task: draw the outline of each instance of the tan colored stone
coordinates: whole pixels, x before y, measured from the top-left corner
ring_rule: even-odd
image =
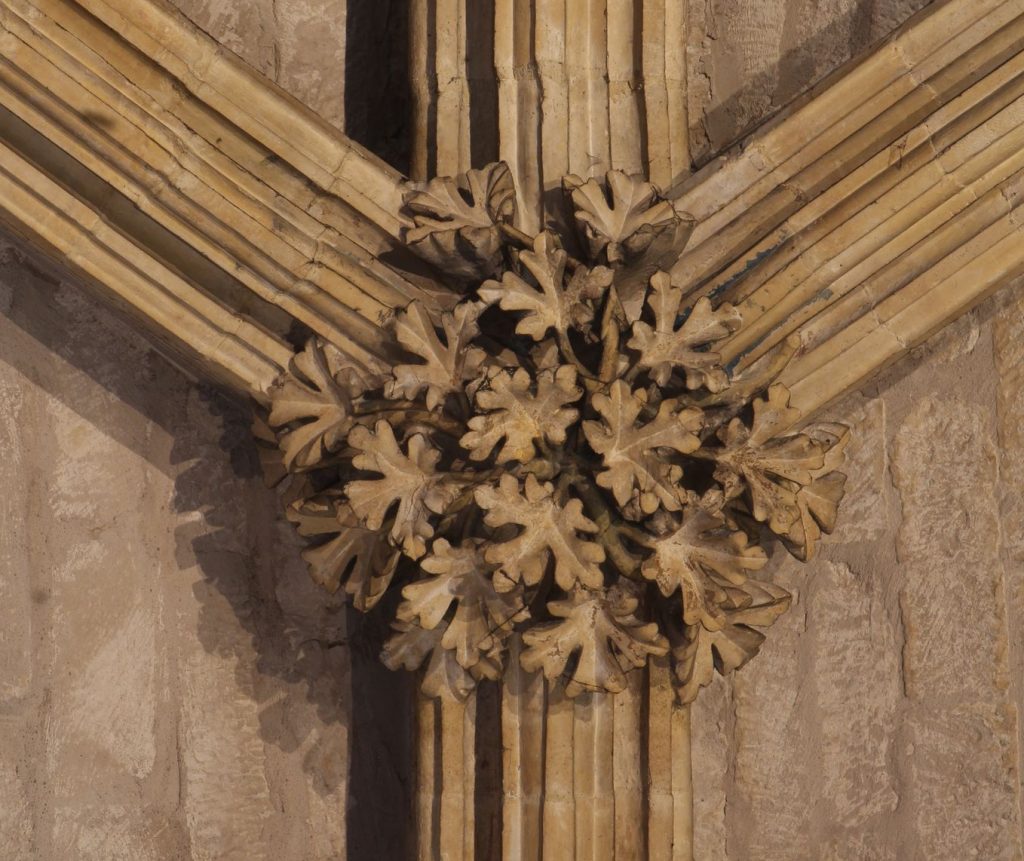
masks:
[[[907,740],[916,793],[908,801],[925,856],[950,857],[979,853],[990,858],[1016,858],[1021,850],[1020,810],[1016,800],[1018,749],[1017,709],[1006,699],[1010,672],[1006,653],[1007,598],[1004,589],[999,550],[999,515],[993,491],[996,475],[993,430],[968,402],[951,398],[915,406],[898,431],[893,456],[894,477],[904,513],[898,547],[903,577],[900,604],[906,639],[903,661],[904,685],[910,702]],[[941,775],[957,773],[959,786],[970,786],[972,802],[951,810]],[[948,744],[949,737],[976,739],[970,750]]]
[[[6,220],[106,286],[234,387],[259,395],[291,356],[284,335],[293,318],[340,342],[351,336],[373,355],[383,348],[374,323],[423,287],[375,260],[401,229],[395,175],[256,79],[155,2],[7,0],[0,7],[10,69],[0,99],[35,130],[5,150],[0,188]],[[789,371],[803,417],[860,383],[1019,271],[1019,113],[1009,102],[988,115],[986,96],[1018,86],[1016,4],[941,2],[915,24],[750,140],[744,153],[703,171],[681,191],[699,213],[692,257],[723,281],[778,241],[799,238],[772,258],[773,274],[741,286],[752,326],[736,340],[736,354],[809,321],[807,352]],[[801,686],[806,660],[793,629],[780,642],[784,675],[798,693],[755,679],[737,694],[738,787],[707,840],[739,827],[728,849],[739,857],[892,858],[894,851],[963,857],[973,844],[941,833],[951,816],[943,777],[966,766],[947,738],[978,733],[980,754],[965,764],[982,789],[958,805],[954,825],[994,858],[1017,853],[1012,768],[1019,733],[1014,708],[973,677],[954,690],[931,651],[968,675],[968,654],[905,612],[908,664],[929,692],[975,699],[944,717],[945,702],[913,689],[905,733],[920,754],[896,827],[888,748],[879,742],[855,765],[847,753],[892,717],[892,611],[862,589],[853,539],[828,547],[838,560],[823,570],[834,601],[805,589],[805,635],[815,648],[811,688]],[[134,510],[118,528],[102,522],[107,509],[90,488],[159,478],[141,465],[118,471],[87,466],[95,454],[120,463],[132,445],[97,441],[88,423],[47,406],[60,421],[55,440],[76,465],[56,473],[51,510],[78,535],[88,520],[111,532],[53,569],[60,607],[79,608],[83,575],[97,570],[97,591],[116,607],[94,632],[72,612],[66,630],[84,643],[81,656],[60,650],[82,679],[54,685],[54,735],[46,755],[63,765],[79,743],[110,777],[111,798],[93,807],[72,800],[57,824],[42,817],[43,854],[70,844],[83,857],[168,857],[185,837],[184,819],[153,837],[146,818],[161,815],[173,794],[165,783],[151,809],[127,803],[133,779],[175,770],[170,724],[153,703],[171,675],[157,638],[166,597],[187,616],[189,603],[172,590],[136,605],[139,576],[117,597],[110,571],[121,561],[94,546],[145,531]],[[348,737],[319,732],[298,686],[279,686],[251,672],[254,599],[236,559],[253,545],[227,539],[205,553],[223,567],[221,597],[200,587],[219,660],[187,652],[190,817],[194,857],[230,857],[247,840],[259,845],[249,856],[328,857],[343,851],[344,838],[328,811],[345,807],[337,785]],[[525,28],[522,3],[495,7],[501,112],[492,135],[526,183],[523,208],[539,220],[545,186],[569,162],[591,171],[596,158],[669,176],[686,167],[688,145],[666,139],[686,118],[676,87],[685,76],[669,22],[681,19],[680,3],[644,1],[639,19],[609,5],[609,28],[566,28],[571,4],[538,3],[540,28]],[[905,579],[912,609],[931,621],[933,573],[950,560],[988,573],[996,605],[971,621],[1002,667],[993,686],[1009,685],[1020,660],[998,650],[1016,605],[999,569],[998,536],[982,523],[978,545],[919,513],[934,509],[953,521],[982,497],[979,519],[992,516],[995,470],[966,471],[973,496],[933,496],[921,477],[943,457],[920,441],[928,433],[963,451],[993,432],[987,426],[892,415],[886,405],[868,416],[879,436],[889,420],[900,426],[897,473],[904,514],[900,545],[914,560]],[[537,778],[506,776],[524,801],[508,813],[514,837],[539,846],[536,810],[561,804],[580,858],[608,850],[609,786],[635,808],[626,760],[634,756],[635,709],[573,706],[571,721],[554,710],[546,718],[568,747],[539,753],[528,732],[534,700],[508,703],[505,735],[534,772],[542,756],[574,765],[549,781],[566,794],[542,802]],[[434,83],[442,134],[436,160],[467,167],[476,135],[467,110],[470,29],[456,0],[440,6],[442,63]],[[673,767],[659,776],[658,824],[648,835],[654,850],[690,854],[689,725],[666,708],[648,729]],[[768,58],[787,44],[772,28],[810,34],[818,19],[768,2],[754,11],[719,2],[717,10],[739,47],[743,70],[783,82]],[[886,464],[882,447],[858,452],[857,542],[876,540],[899,507],[871,492]],[[125,236],[125,221],[111,227],[70,156],[146,212],[145,229]],[[455,855],[471,852],[470,786],[456,778],[438,837]],[[268,64],[267,5],[248,20],[225,24],[228,37],[259,66]],[[816,773],[806,759],[788,774],[760,754],[798,761],[801,751],[772,732],[800,726],[838,766]],[[13,578],[12,643],[51,631],[51,620],[34,604],[25,611],[26,577]],[[329,785],[318,799],[306,794],[307,772],[264,744],[268,725],[292,737]],[[440,720],[452,776],[470,774],[476,751],[471,724]],[[47,93],[99,111],[131,163],[81,116],[60,109]],[[811,829],[768,788],[798,798],[808,785],[821,792]],[[107,65],[127,80],[143,78],[170,102],[118,112],[137,95]],[[33,667],[9,688],[19,710],[47,681]],[[615,797],[615,850],[630,858],[640,850]],[[851,674],[882,696],[847,720],[860,687],[841,683]],[[235,776],[245,807],[234,819],[216,804],[232,789],[223,776]],[[771,104],[770,87],[743,95],[741,114],[753,117]],[[1013,440],[1015,396],[1003,389],[1000,433]],[[306,631],[323,622],[299,603],[280,611]],[[117,408],[112,400],[91,394],[74,402],[91,416]],[[976,611],[957,580],[943,580],[945,600]],[[215,273],[189,255],[169,256],[171,236],[215,263]],[[1012,326],[998,338],[1008,380],[1014,360]],[[114,750],[100,728],[111,715],[126,725]],[[599,63],[574,69],[566,60],[580,49],[597,50]],[[35,162],[47,138],[65,151],[53,165]],[[315,650],[343,683],[327,695],[344,699],[345,666]],[[314,839],[295,821],[304,815],[330,823]],[[115,684],[113,654],[137,651]],[[154,428],[137,426],[128,442],[143,450]],[[890,187],[907,149],[919,160]],[[549,828],[544,837],[564,856],[570,843]],[[157,131],[168,116],[197,134]],[[814,317],[822,291],[831,291],[830,314]],[[295,87],[316,88],[292,59]],[[816,641],[815,607],[833,636]],[[62,792],[85,783],[69,764]],[[826,692],[809,708],[801,697],[819,683]],[[841,16],[844,4],[820,3],[814,12]],[[294,795],[274,787],[286,776],[303,788]],[[764,826],[757,835],[735,825],[745,816]],[[762,695],[781,709],[764,715],[755,705]],[[927,121],[905,130],[915,112],[935,110]],[[875,5],[875,18],[896,14],[892,3]],[[950,617],[950,604],[939,603],[935,627]],[[857,656],[866,620],[871,649]],[[208,463],[223,455],[210,443],[201,455]],[[241,534],[245,525],[229,518],[222,531]],[[147,133],[116,137],[137,121]],[[213,120],[198,131],[188,124],[209,113]],[[104,57],[97,66],[75,40]],[[810,45],[805,68],[821,69]],[[193,538],[210,526],[193,517]],[[150,170],[173,179],[151,184]],[[644,116],[647,142],[634,132]],[[124,690],[145,692],[126,704]]]

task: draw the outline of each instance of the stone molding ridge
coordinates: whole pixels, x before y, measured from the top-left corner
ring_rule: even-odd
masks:
[[[394,345],[380,325],[396,310],[418,300],[436,320],[459,296],[438,284],[444,277],[406,252],[402,238],[416,226],[403,207],[403,178],[231,55],[166,3],[155,0],[0,0],[0,135],[19,176],[59,186],[76,204],[82,225],[104,224],[108,239],[55,228],[46,201],[25,196],[8,173],[0,177],[0,221],[67,261],[137,317],[162,344],[190,356],[203,372],[265,401],[268,382],[289,363],[297,331],[311,330],[367,367],[392,359]],[[1024,11],[1017,2],[950,0],[930,5],[890,38],[756,131],[746,144],[673,186],[668,195],[681,219],[693,224],[672,271],[677,285],[735,305],[745,325],[717,348],[740,371],[798,334],[803,348],[782,374],[800,421],[865,380],[1024,269],[1019,210],[1024,126]],[[632,174],[655,162],[663,186],[682,156],[652,151],[616,166]],[[435,45],[454,64],[471,62],[455,32]],[[660,94],[679,70],[657,66],[652,57],[644,76]],[[132,259],[149,287],[129,288],[115,257]],[[461,142],[438,143],[437,159],[461,165]],[[425,93],[424,111],[450,111],[461,101]],[[528,166],[513,160],[520,220]],[[577,114],[605,104],[590,82]],[[668,111],[666,133],[681,133],[678,106]],[[171,312],[160,294],[170,289],[185,312]],[[608,45],[608,67],[618,64],[619,41]],[[679,16],[674,0],[664,0],[666,20]],[[515,22],[496,21],[495,40]],[[444,128],[464,128],[462,114]],[[502,152],[516,142],[498,135]],[[121,249],[108,259],[97,248]],[[544,114],[553,123],[557,99]],[[665,107],[655,98],[644,110]]]

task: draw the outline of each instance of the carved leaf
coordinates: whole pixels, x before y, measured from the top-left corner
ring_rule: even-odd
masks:
[[[729,605],[725,607],[724,625],[713,630],[699,624],[687,627],[682,642],[674,646],[672,650],[680,700],[684,703],[693,702],[701,688],[711,682],[715,670],[724,675],[738,669],[757,654],[765,638],[764,634],[756,629],[770,626],[790,606],[791,596],[787,591],[776,585],[757,581],[748,581],[743,588],[730,590]]]
[[[598,267],[591,271],[577,271],[567,288],[564,282],[567,257],[552,233],[545,231],[535,237],[533,251],[523,251],[519,259],[536,281],[539,291],[514,272],[506,272],[500,282],[488,281],[477,291],[480,298],[490,304],[497,302],[503,310],[526,312],[514,331],[540,341],[552,327],[558,333],[565,333],[574,326],[579,326],[593,317],[593,309],[589,302],[596,300],[607,288],[611,281],[611,271]]]
[[[836,470],[843,461],[845,447],[849,438],[849,429],[836,423],[812,428],[807,432],[827,449],[822,467],[812,473],[813,480],[811,484],[801,488],[797,493],[797,502],[800,514],[783,539],[792,554],[804,562],[813,557],[817,542],[823,534],[831,534],[836,524],[839,504],[845,492],[846,475]]]
[[[727,498],[737,498],[745,488],[750,492],[752,514],[756,520],[768,523],[770,530],[784,537],[801,514],[797,494],[800,488],[811,484],[815,472],[823,467],[825,460],[825,447],[821,442],[801,433],[773,439],[776,430],[789,425],[794,411],[789,406],[789,393],[785,386],[777,383],[770,387],[767,400],[757,399],[753,402],[754,418],[749,430],[738,417],[718,434],[726,449],[714,455],[718,463],[714,477],[722,483]]]
[[[419,302],[413,302],[395,317],[394,329],[397,338],[405,349],[425,360],[423,364],[402,364],[393,368],[394,380],[388,385],[388,397],[416,398],[425,388],[427,408],[432,409],[441,404],[449,393],[463,391],[464,383],[476,375],[485,357],[484,351],[469,344],[479,333],[477,321],[482,307],[474,303],[461,303],[451,312],[443,313],[442,322],[446,343],[442,343],[426,310]]]
[[[441,514],[457,493],[457,488],[434,471],[440,455],[422,434],[412,435],[407,444],[408,455],[403,453],[388,422],[381,420],[376,423],[374,431],[359,425],[349,435],[348,443],[360,453],[352,460],[355,468],[382,473],[381,479],[352,481],[346,486],[345,492],[354,512],[368,529],[380,529],[394,504],[398,505],[390,533],[392,541],[410,557],[416,560],[426,552],[425,540],[433,536],[434,530],[430,520],[430,513]]]
[[[676,368],[684,370],[688,389],[695,389],[705,385],[712,392],[719,392],[728,385],[728,376],[722,368],[720,355],[707,346],[725,338],[737,329],[741,322],[740,314],[732,305],[725,303],[715,311],[706,296],[699,299],[682,325],[677,330],[676,323],[683,294],[682,288],[673,286],[668,273],[658,272],[651,279],[651,289],[646,302],[656,317],[654,327],[639,319],[633,325],[633,335],[627,345],[640,353],[638,366],[650,370],[651,376],[659,386],[665,386]]]
[[[501,235],[498,224],[513,222],[516,209],[515,189],[510,170],[505,163],[496,163],[479,170],[471,170],[458,178],[438,177],[425,184],[414,184],[404,195],[404,208],[412,215],[416,226],[407,232],[406,241],[419,254],[457,281],[468,282],[489,277],[499,269],[503,259]]]
[[[656,188],[638,176],[628,176],[623,171],[612,170],[605,177],[611,197],[611,204],[602,185],[593,179],[586,181],[575,175],[565,177],[564,185],[571,193],[576,219],[582,230],[591,258],[596,260],[605,251],[608,262],[613,264],[632,259],[644,253],[659,234],[677,225],[680,220],[671,204],[660,199]]]
[[[644,404],[625,381],[619,379],[611,387],[609,395],[595,394],[592,399],[592,405],[605,421],[584,421],[583,430],[589,444],[602,458],[605,468],[596,479],[600,486],[610,489],[619,505],[624,507],[636,493],[643,514],[652,514],[661,503],[667,510],[678,511],[681,506],[676,487],[682,475],[678,469],[674,471],[652,454],[658,448],[670,449],[685,454],[695,451],[701,445],[696,433],[702,426],[702,415],[699,410],[688,409],[673,413],[674,403],[663,401],[654,419],[638,427],[636,423]]]
[[[661,656],[668,652],[668,644],[655,623],[644,623],[636,618],[637,600],[613,588],[608,595],[579,589],[570,600],[549,602],[548,608],[552,615],[562,620],[534,627],[523,634],[525,648],[519,660],[528,673],[541,669],[547,679],[554,679],[566,673],[570,660],[576,658],[565,691],[571,697],[586,691],[621,692],[626,686],[625,672],[644,666],[650,655]]]
[[[309,566],[313,580],[334,594],[343,583],[355,607],[364,612],[373,608],[383,595],[391,582],[401,554],[388,543],[386,531],[364,528],[349,506],[337,498],[321,496],[297,501],[287,509],[288,518],[295,524],[300,535],[320,538],[331,535],[327,540],[303,551],[302,556]]]
[[[606,556],[600,544],[579,537],[578,533],[597,533],[598,526],[583,514],[582,502],[572,498],[563,505],[553,498],[553,486],[549,483],[541,484],[531,473],[522,488],[514,475],[502,475],[498,488],[483,485],[475,493],[477,504],[486,511],[485,521],[488,526],[497,527],[513,524],[523,527],[521,533],[513,539],[490,546],[485,553],[486,560],[501,567],[494,580],[498,589],[506,590],[523,581],[527,586],[535,585],[542,579],[548,560],[553,557],[555,562],[555,578],[560,588],[568,591],[578,583],[593,588],[599,588],[604,580],[599,565]]]
[[[562,445],[566,439],[566,430],[579,416],[578,410],[566,407],[582,397],[582,390],[576,386],[576,370],[571,366],[561,366],[555,371],[543,371],[538,375],[536,394],[531,393],[531,376],[525,369],[519,368],[513,373],[503,370],[491,379],[489,387],[478,390],[474,399],[478,407],[489,412],[471,419],[468,424],[471,430],[461,438],[461,444],[470,451],[470,457],[475,460],[486,459],[500,440],[506,440],[497,455],[498,464],[513,461],[528,462],[536,455],[534,441],[543,438],[556,445]]]
[[[314,338],[309,341],[305,349],[294,357],[291,373],[277,383],[271,393],[272,405],[268,421],[272,427],[286,429],[278,438],[287,470],[306,469],[317,465],[330,453],[341,447],[352,425],[352,397],[362,392],[359,387],[349,388],[354,379],[338,382],[329,363],[329,350],[336,358],[342,355]]]
[[[644,577],[655,582],[664,596],[669,597],[678,589],[682,591],[683,619],[687,625],[702,624],[709,629],[718,630],[726,623],[719,605],[726,600],[726,590],[730,585],[741,586],[747,581],[747,572],[759,570],[766,564],[767,557],[761,546],[748,546],[748,537],[742,532],[729,530],[721,516],[711,514],[697,505],[688,505],[682,523],[676,531],[659,539],[653,555],[644,561],[640,571]]]
[[[444,631],[440,626],[429,631],[411,622],[396,621],[392,626],[395,632],[387,642],[381,654],[381,661],[391,670],[405,669],[411,671],[418,669],[429,654],[430,660],[423,676],[422,691],[429,697],[443,697],[461,702],[466,700],[475,687],[479,678],[499,678],[502,670],[501,651],[483,657],[470,672],[459,664],[453,651],[440,646]]]
[[[443,538],[433,543],[432,553],[421,562],[421,568],[432,576],[406,586],[402,593],[405,599],[397,613],[399,620],[416,622],[423,628],[429,630],[442,626],[444,632],[440,642],[441,648],[454,650],[457,661],[463,668],[470,669],[502,643],[514,624],[529,617],[521,588],[501,594],[495,590],[490,574],[494,567],[483,559],[480,540],[468,540],[455,549]],[[453,603],[457,608],[446,622]]]

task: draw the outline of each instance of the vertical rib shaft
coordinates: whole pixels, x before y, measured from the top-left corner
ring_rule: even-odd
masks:
[[[474,7],[463,0],[415,0],[412,17],[411,54],[414,73],[414,171],[418,176],[455,174],[494,154],[510,164],[518,184],[522,227],[533,233],[556,208],[562,175],[598,176],[612,168],[648,175],[665,188],[681,180],[690,170],[686,112],[685,35],[686,0],[494,0],[493,13],[493,61],[488,69],[482,61],[480,41],[488,36],[469,19]],[[473,108],[496,92],[497,118]]]

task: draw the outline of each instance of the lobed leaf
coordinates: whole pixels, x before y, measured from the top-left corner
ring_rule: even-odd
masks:
[[[435,534],[430,515],[442,513],[457,493],[457,487],[445,481],[445,477],[434,472],[440,454],[421,433],[413,435],[407,443],[408,455],[402,452],[391,426],[387,421],[379,420],[373,431],[363,426],[356,426],[348,437],[349,445],[359,453],[353,459],[353,465],[359,469],[381,473],[382,478],[349,482],[345,487],[345,493],[354,512],[366,528],[373,530],[380,529],[395,503],[397,508],[390,533],[391,539],[410,558],[417,559],[427,551],[425,541]]]
[[[675,370],[680,369],[685,373],[687,389],[695,389],[704,386],[711,392],[721,392],[728,384],[728,377],[721,365],[721,356],[707,347],[727,337],[740,326],[741,316],[734,307],[726,303],[716,310],[705,296],[698,299],[684,322],[677,329],[677,321],[683,296],[683,289],[673,286],[668,273],[658,272],[651,279],[647,303],[654,315],[654,326],[638,319],[632,326],[632,336],[627,345],[639,353],[638,366],[650,371],[652,379],[660,386],[666,386]]]
[[[528,462],[536,456],[535,442],[542,439],[559,446],[565,442],[567,429],[579,417],[579,411],[567,406],[579,400],[583,393],[576,385],[577,374],[574,367],[563,365],[554,370],[541,371],[538,375],[535,395],[530,391],[532,382],[530,374],[522,367],[513,372],[501,371],[490,379],[489,386],[478,389],[475,395],[476,406],[488,412],[471,418],[468,424],[470,431],[461,438],[461,445],[468,450],[473,460],[485,460],[500,441],[505,440],[496,457],[498,464],[513,461]]]
[[[592,260],[596,260],[602,255],[611,264],[622,263],[643,254],[660,234],[675,227],[681,221],[671,204],[661,199],[656,187],[637,176],[630,176],[617,169],[606,173],[606,183],[611,200],[595,178],[585,181],[574,175],[567,176],[563,182],[570,195],[575,211],[575,218],[582,232]]]
[[[601,456],[605,469],[596,476],[597,484],[611,490],[619,506],[626,506],[635,495],[643,514],[652,514],[660,504],[672,512],[681,509],[678,487],[682,474],[678,468],[674,469],[655,455],[656,449],[669,449],[686,455],[700,448],[700,438],[696,435],[703,423],[701,411],[693,409],[678,410],[672,401],[663,401],[654,419],[643,425],[636,424],[645,403],[624,380],[619,380],[612,384],[608,395],[597,393],[590,402],[604,421],[583,421],[583,432],[590,446]]]
[[[413,217],[415,227],[406,232],[405,241],[420,255],[457,281],[465,283],[490,277],[498,271],[503,261],[503,247],[499,225],[514,221],[516,206],[516,193],[511,173],[506,163],[500,162],[478,170],[470,170],[457,178],[438,177],[425,184],[412,183],[403,198],[404,209]]]
[[[552,615],[562,620],[537,626],[525,632],[523,638],[526,649],[521,653],[520,664],[530,673],[541,669],[547,679],[555,679],[566,673],[570,660],[576,659],[566,684],[566,694],[572,698],[580,693],[594,691],[620,692],[626,688],[625,672],[645,666],[649,656],[662,656],[668,652],[668,644],[655,623],[644,623],[635,617],[638,601],[616,589],[607,594],[577,589],[569,600],[549,602],[548,608]]]
[[[486,561],[499,566],[500,579],[495,580],[499,589],[508,590],[521,582],[530,587],[540,582],[550,559],[554,559],[556,583],[567,592],[577,584],[599,589],[604,580],[599,564],[606,558],[601,545],[580,537],[579,533],[592,534],[598,531],[597,525],[583,514],[582,502],[572,498],[563,504],[554,498],[552,484],[538,482],[533,474],[528,475],[523,486],[513,475],[504,474],[497,487],[486,485],[477,489],[474,495],[479,506],[486,511],[485,521],[488,526],[497,527],[513,524],[522,528],[520,534],[509,540],[491,545],[485,552]]]
[[[466,382],[476,376],[487,355],[479,348],[470,345],[479,332],[477,321],[482,308],[476,303],[461,303],[451,312],[443,313],[441,321],[446,343],[441,342],[428,313],[421,303],[413,302],[403,311],[396,314],[393,325],[397,339],[406,350],[424,359],[424,364],[400,364],[395,367],[387,391],[388,397],[415,399],[425,388],[427,408],[431,410],[442,404],[447,395],[464,391]]]

